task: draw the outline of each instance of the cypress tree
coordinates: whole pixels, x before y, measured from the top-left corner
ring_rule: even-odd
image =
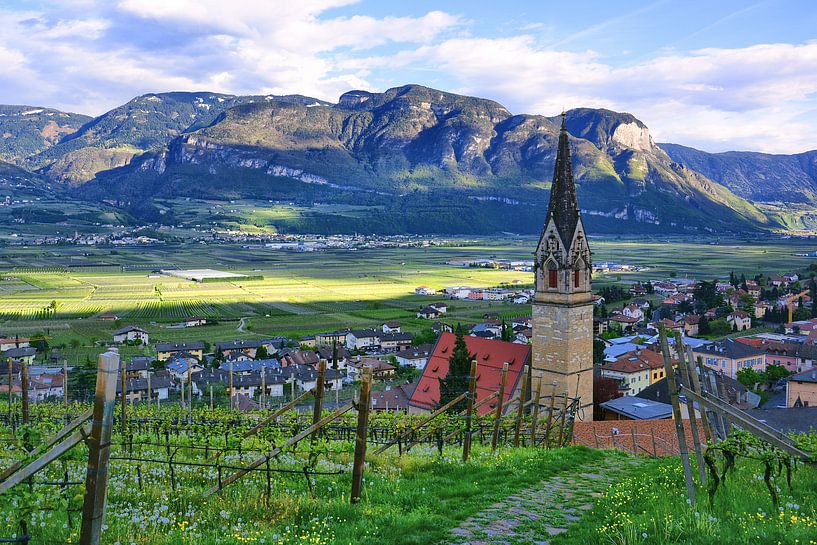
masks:
[[[444,378],[439,379],[440,398],[438,406],[442,406],[449,402],[468,390],[470,369],[474,356],[468,353],[467,347],[464,338],[463,328],[458,324],[456,330],[456,337],[455,346],[449,361],[449,368],[447,373]],[[465,399],[452,407],[449,412],[455,413],[465,409]]]

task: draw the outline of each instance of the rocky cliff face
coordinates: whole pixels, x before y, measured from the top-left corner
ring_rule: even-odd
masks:
[[[560,119],[529,115],[514,115],[497,102],[410,85],[378,93],[354,91],[343,94],[336,105],[307,100],[273,99],[243,103],[223,111],[210,124],[174,138],[165,149],[136,157],[131,165],[100,176],[83,191],[89,197],[106,193],[131,198],[148,188],[157,195],[278,197],[353,203],[366,199],[389,198],[391,203],[421,195],[486,203],[499,202],[535,209],[547,203]],[[653,142],[647,127],[633,116],[604,110],[580,109],[568,111],[566,123],[571,136],[580,203],[586,214],[604,221],[644,224],[667,230],[742,229],[766,225],[769,221],[760,211],[719,184],[673,161]],[[526,229],[533,233],[541,227],[532,220]]]

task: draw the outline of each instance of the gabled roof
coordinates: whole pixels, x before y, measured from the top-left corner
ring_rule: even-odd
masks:
[[[663,356],[656,352],[646,349],[636,349],[638,350],[628,352],[620,356],[613,362],[603,365],[600,369],[629,374],[640,372],[647,370],[664,368]]]
[[[112,335],[116,336],[117,335],[125,334],[131,331],[135,331],[143,333],[147,333],[144,329],[134,326],[126,326],[124,327],[119,329],[113,332]]]
[[[3,355],[8,358],[17,358],[30,357],[36,355],[36,348],[32,347],[25,347],[21,348],[14,348],[4,351]]]
[[[799,382],[817,383],[817,368],[813,368],[791,376],[789,380]]]
[[[765,349],[736,341],[735,339],[728,338],[720,341],[700,346],[694,349],[695,352],[733,359],[737,359],[765,355]]]
[[[158,343],[155,345],[157,352],[187,351],[194,350],[204,350],[204,341],[193,341],[191,342],[165,343]]]
[[[381,342],[394,341],[409,341],[409,342],[413,339],[413,335],[409,333],[390,333],[386,334],[381,334],[379,335]]]
[[[242,373],[250,371],[257,371],[266,368],[280,369],[280,362],[276,359],[264,359],[262,360],[242,360],[230,362],[225,362],[220,365],[219,369],[229,372],[231,366],[234,373]]]
[[[477,365],[477,401],[498,390],[502,366],[506,361],[509,365],[505,396],[505,402],[509,401],[521,374],[522,369],[530,360],[531,349],[529,345],[466,336],[464,339],[469,353],[476,357]],[[454,348],[456,337],[453,333],[443,333],[438,340],[411,398],[411,405],[425,409],[433,410],[437,407],[439,400],[439,379],[444,378],[448,372],[450,358]],[[479,414],[486,414],[492,410],[490,403],[479,407]]]
[[[670,418],[672,415],[672,405],[631,396],[624,396],[599,404],[603,408],[635,420],[645,420]]]
[[[221,350],[250,349],[256,349],[267,343],[265,341],[255,340],[236,340],[232,341],[216,342],[216,348]]]

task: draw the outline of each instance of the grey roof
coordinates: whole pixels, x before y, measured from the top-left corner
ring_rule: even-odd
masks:
[[[413,335],[409,333],[390,333],[388,334],[381,334],[380,336],[381,342],[386,341],[410,341],[413,339]]]
[[[153,392],[158,389],[168,388],[174,385],[172,381],[168,376],[158,376],[152,375],[150,383],[151,391]],[[135,378],[127,380],[126,389],[127,392],[143,391],[147,391],[147,384],[148,382],[146,378]],[[117,392],[121,392],[121,381],[117,379],[116,390]]]
[[[739,359],[748,357],[765,356],[765,348],[754,346],[737,341],[733,339],[725,339],[716,342],[700,346],[694,349],[695,352],[733,359]]]
[[[247,348],[249,349],[258,348],[264,344],[270,344],[266,341],[254,340],[236,340],[232,341],[224,341],[216,343],[216,348],[222,350],[226,350],[243,349]]]
[[[165,343],[158,343],[155,345],[157,352],[187,351],[192,350],[204,350],[204,341],[193,341],[191,342]]]
[[[801,408],[784,408],[762,409],[752,409],[747,411],[748,414],[758,420],[784,433],[813,433],[817,432],[817,407],[803,407]]]
[[[7,350],[3,353],[5,357],[10,358],[19,358],[28,357],[36,355],[36,348],[32,347],[24,347],[22,348],[14,348]]]
[[[813,368],[791,376],[789,379],[791,381],[800,382],[817,383],[817,368]]]
[[[671,418],[672,412],[672,405],[632,396],[624,396],[603,403],[599,406],[603,408],[636,420],[659,419]]]
[[[132,358],[126,365],[126,371],[131,372],[140,371],[149,369],[151,361],[152,361],[150,357],[138,356]]]
[[[753,408],[758,404],[752,401],[752,396],[747,395],[748,390],[742,383],[719,372],[714,372],[707,370],[708,375],[714,376],[719,396],[725,391],[729,403],[741,409]],[[663,378],[640,391],[635,397],[665,403],[670,403],[669,391],[667,379]],[[682,382],[679,371],[675,368],[676,378],[679,384]]]
[[[281,366],[279,360],[272,358],[274,359],[252,360],[242,360],[230,362],[225,362],[220,365],[220,369],[229,372],[231,364],[234,373],[243,373],[268,368],[280,368]]]
[[[127,333],[130,331],[137,331],[145,333],[147,332],[143,329],[135,326],[126,326],[124,327],[119,329],[113,332],[113,336]]]
[[[796,352],[798,358],[806,360],[817,360],[817,345],[812,343],[805,343],[798,347]]]
[[[382,334],[372,329],[364,329],[360,330],[351,330],[347,333],[357,338],[375,337],[379,338]]]
[[[545,224],[546,226],[552,217],[564,245],[570,247],[579,219],[579,210],[576,193],[576,189],[572,171],[572,162],[568,134],[565,124],[565,118],[563,117],[560,133],[549,204]]]

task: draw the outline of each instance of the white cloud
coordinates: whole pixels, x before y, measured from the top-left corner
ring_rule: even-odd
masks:
[[[662,53],[624,66],[612,63],[601,51],[562,51],[560,45],[543,45],[544,33],[492,38],[467,34],[474,29],[460,16],[436,10],[417,16],[350,15],[356,0],[315,0],[266,2],[209,0],[122,0],[116,4],[91,0],[64,0],[51,10],[22,12],[0,7],[0,67],[0,102],[37,104],[97,114],[142,93],[173,90],[208,90],[231,93],[300,93],[332,101],[350,88],[370,88],[375,81],[385,87],[430,80],[449,90],[495,99],[513,111],[552,115],[564,108],[588,106],[631,112],[649,125],[657,141],[673,141],[712,150],[738,148],[788,152],[816,148],[812,130],[817,121],[817,42],[761,44],[749,47]]]

